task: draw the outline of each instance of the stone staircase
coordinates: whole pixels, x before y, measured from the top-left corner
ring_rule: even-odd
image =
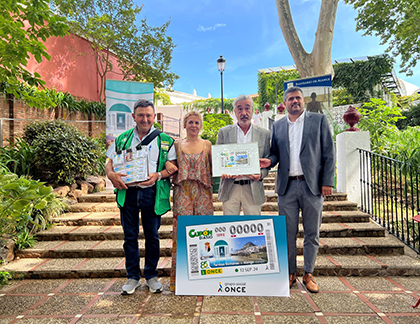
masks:
[[[18,252],[16,260],[2,267],[0,271],[10,271],[15,278],[53,278],[120,277],[126,274],[124,262],[123,241],[123,233],[113,191],[106,191],[79,197],[79,204],[72,205],[67,213],[54,220],[55,226],[38,234],[37,238],[39,242],[33,247]],[[356,204],[346,200],[346,194],[335,193],[324,201],[323,219],[320,231],[320,246],[314,274],[332,276],[338,275],[373,276],[420,275],[420,262],[416,254],[395,238],[387,233],[382,227],[371,221],[368,215],[358,210]],[[161,240],[161,256],[158,266],[160,276],[169,276],[171,267],[172,235],[172,213],[169,212],[162,217],[162,225],[159,231]],[[277,215],[277,196],[274,192],[274,172],[270,174],[264,181],[266,192],[266,201],[262,207],[262,215]],[[300,224],[298,242],[298,275],[303,274],[303,229]],[[215,215],[222,215],[222,203],[217,201],[218,196],[214,195]],[[141,256],[144,256],[144,235],[140,227],[139,243]]]

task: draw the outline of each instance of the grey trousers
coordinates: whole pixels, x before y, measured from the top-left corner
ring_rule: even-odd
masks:
[[[254,202],[251,189],[251,185],[243,185],[234,184],[231,191],[229,200],[223,202],[223,215],[240,215],[241,207],[242,207],[244,215],[261,215],[261,205],[255,205]]]
[[[297,269],[296,253],[296,242],[299,226],[299,211],[302,210],[302,217],[304,232],[304,272],[313,273],[319,245],[319,229],[321,225],[323,204],[324,198],[320,195],[315,196],[309,189],[305,181],[290,180],[285,194],[278,197],[279,215],[286,215],[287,236],[288,252],[289,274],[296,273]]]

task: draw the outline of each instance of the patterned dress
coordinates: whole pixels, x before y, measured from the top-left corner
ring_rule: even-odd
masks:
[[[170,291],[175,291],[176,254],[177,238],[177,220],[179,215],[214,215],[212,187],[210,164],[209,157],[205,149],[205,142],[202,152],[195,154],[187,154],[183,152],[181,148],[182,142],[181,142],[177,151],[178,172],[173,181],[174,186],[173,195],[173,241],[172,264],[170,283]]]

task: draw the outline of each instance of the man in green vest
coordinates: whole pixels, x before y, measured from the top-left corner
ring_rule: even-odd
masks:
[[[137,126],[118,136],[108,149],[106,154],[109,159],[105,169],[106,175],[115,187],[124,235],[124,248],[128,281],[122,288],[122,295],[133,294],[136,288],[140,286],[140,258],[138,242],[139,232],[139,212],[141,211],[142,226],[145,238],[145,257],[144,276],[150,292],[155,293],[162,291],[162,285],[157,278],[157,266],[160,255],[159,236],[158,232],[161,222],[161,216],[170,209],[169,193],[170,189],[169,173],[165,168],[165,161],[176,163],[176,154],[173,144],[173,139],[153,127],[156,114],[153,103],[144,99],[140,99],[134,104],[132,117]],[[126,183],[125,178],[127,174],[115,172],[113,159],[119,154],[119,156],[127,156],[136,152],[135,159],[141,155],[147,165],[147,181]]]

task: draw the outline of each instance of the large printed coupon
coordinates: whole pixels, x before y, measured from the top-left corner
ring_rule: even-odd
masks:
[[[147,169],[148,163],[147,156],[147,152],[145,149],[139,150],[133,150],[125,150],[121,152],[113,154],[113,164],[115,172],[127,174],[127,176],[121,178],[124,183],[128,184],[130,183],[139,182],[147,180]]]
[[[277,273],[280,271],[274,228],[272,219],[263,219],[246,221],[210,224],[190,226],[186,226],[186,235],[188,262],[188,274],[190,280],[198,279],[217,278],[237,276],[244,276]]]
[[[251,143],[234,144],[214,145],[212,147],[212,166],[213,176],[218,177],[224,174],[237,175],[256,174],[260,174],[258,144],[256,141]]]

